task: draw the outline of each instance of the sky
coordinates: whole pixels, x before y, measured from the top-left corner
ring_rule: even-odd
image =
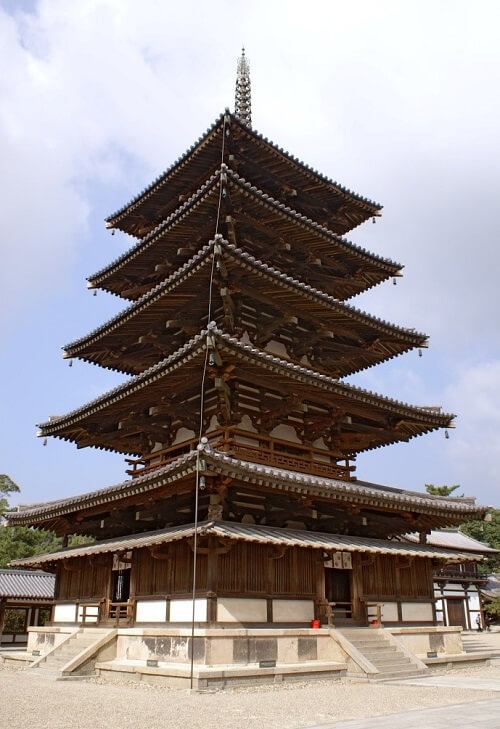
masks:
[[[404,264],[404,275],[395,286],[389,281],[351,301],[374,315],[430,334],[430,346],[420,358],[414,351],[348,379],[357,385],[417,405],[439,405],[458,416],[448,440],[441,431],[358,457],[358,478],[422,492],[425,483],[460,484],[460,493],[476,497],[479,503],[499,507],[500,406],[499,267],[498,213],[500,200],[500,97],[499,4],[494,0],[343,1],[215,0],[208,2],[162,0],[0,0],[0,184],[2,193],[0,291],[1,378],[0,421],[0,472],[9,473],[23,491],[12,503],[46,501],[118,483],[125,478],[124,456],[50,439],[46,447],[36,435],[36,423],[79,406],[121,382],[125,376],[75,360],[71,369],[61,355],[61,346],[87,333],[125,307],[116,296],[87,291],[85,279],[134,244],[131,237],[105,229],[104,218],[125,204],[181,155],[227,106],[233,109],[236,60],[244,44],[251,64],[253,128],[326,175],[384,206],[382,217],[349,233],[351,241]]]

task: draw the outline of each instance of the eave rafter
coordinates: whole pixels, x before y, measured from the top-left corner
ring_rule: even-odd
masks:
[[[65,347],[65,356],[75,356],[132,374],[138,373],[174,351],[206,323],[209,284],[212,277],[213,310],[215,319],[231,334],[246,331],[255,344],[264,345],[276,334],[289,350],[289,356],[298,360],[308,353],[323,371],[344,376],[392,357],[416,346],[427,346],[426,335],[393,325],[371,316],[295,279],[235,247],[220,237],[207,245],[173,275],[97,330]],[[119,354],[111,354],[115,347]]]
[[[162,175],[128,204],[107,219],[107,226],[119,228],[133,235],[142,235],[160,222],[186,192],[195,186],[201,174],[205,174],[220,160],[222,147],[222,136],[225,132],[225,162],[238,164],[241,171],[246,173],[256,167],[259,178],[270,186],[274,194],[283,194],[294,197],[304,210],[322,206],[330,223],[343,232],[371,217],[380,213],[381,206],[358,195],[323,176],[269,141],[227,110],[189,150]],[[314,189],[314,196],[309,194]]]
[[[398,525],[391,526],[393,516],[408,528],[415,525],[433,528],[453,525],[467,520],[482,519],[487,507],[476,506],[460,499],[432,497],[427,494],[407,491],[361,482],[343,481],[290,472],[282,469],[245,462],[207,447],[202,451],[204,475],[215,478],[214,487],[224,482],[228,501],[236,500],[254,503],[269,501],[271,505],[286,507],[291,498],[307,499],[310,508],[318,508],[326,518],[329,513],[333,519],[340,509],[351,508],[351,519],[374,516],[378,519],[387,519],[388,533],[400,533]],[[23,507],[18,512],[9,512],[8,519],[12,526],[31,525],[49,529],[55,528],[60,533],[78,533],[78,524],[98,516],[105,518],[112,508],[120,510],[127,509],[136,504],[150,504],[140,510],[149,509],[154,513],[158,505],[168,497],[189,499],[192,505],[192,488],[197,458],[196,452],[192,452],[157,470],[108,488],[52,502]],[[244,495],[237,496],[243,489]]]
[[[247,247],[248,251],[256,255],[273,256],[276,264],[294,271],[297,265],[307,264],[301,272],[301,278],[343,299],[350,297],[400,272],[400,265],[375,255],[341,238],[328,229],[280,202],[240,177],[223,165],[182,205],[131,249],[110,265],[89,278],[89,286],[104,288],[125,297],[135,299],[185,262],[213,233],[214,214],[221,203],[219,231],[237,245]],[[284,244],[274,252],[276,238],[283,240]],[[225,196],[220,199],[219,187],[222,180]],[[161,264],[161,268],[155,271],[156,264]],[[133,290],[134,281],[138,290]]]
[[[211,326],[208,335],[210,377],[215,381],[207,391],[206,419],[216,413],[222,401],[226,418],[232,421],[234,406],[234,383],[246,384],[254,393],[268,392],[278,397],[293,395],[314,408],[333,407],[344,411],[347,415],[338,425],[341,431],[338,437],[339,447],[344,451],[359,451],[381,446],[386,443],[405,440],[438,427],[449,427],[452,416],[414,407],[367,392],[244,344]],[[170,418],[195,422],[199,416],[199,398],[203,365],[206,356],[207,334],[202,332],[173,355],[99,399],[68,415],[41,425],[40,435],[55,435],[79,442],[81,429],[94,424],[103,430],[116,431],[118,440],[109,439],[107,447],[132,454],[144,453],[145,428],[139,425],[137,438],[129,434],[119,433],[118,423],[130,412],[139,410],[154,418],[152,410],[158,398],[167,395],[177,399],[177,405],[171,407]],[[107,437],[104,433],[95,436],[97,445],[103,448]],[[295,414],[303,420],[303,409],[296,408]],[[86,429],[87,435],[83,445],[89,445],[90,433]],[[211,400],[214,388],[219,399]],[[154,419],[154,432],[161,425]],[[238,406],[240,412],[243,405],[241,401]]]

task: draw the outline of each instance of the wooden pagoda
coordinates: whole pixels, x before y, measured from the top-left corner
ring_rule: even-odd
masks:
[[[100,288],[126,300],[126,309],[96,330],[64,347],[65,357],[77,358],[133,376],[120,386],[68,414],[41,424],[39,434],[122,453],[128,458],[130,478],[117,485],[59,501],[30,505],[9,516],[11,525],[27,524],[51,530],[65,537],[75,534],[94,537],[95,543],[21,561],[25,565],[57,571],[55,625],[86,624],[166,628],[191,622],[194,552],[196,548],[195,619],[198,624],[305,627],[315,618],[325,623],[362,625],[381,617],[388,624],[435,625],[432,574],[437,565],[467,561],[463,554],[425,544],[426,532],[482,516],[485,510],[464,499],[440,498],[369,483],[355,477],[356,454],[403,441],[452,424],[452,416],[436,408],[417,407],[346,384],[342,378],[428,343],[425,335],[374,317],[346,303],[350,298],[402,273],[400,265],[356,246],[343,236],[380,212],[382,207],[318,173],[252,129],[248,64],[243,56],[239,63],[235,113],[225,112],[181,158],[129,203],[109,217],[106,224],[138,239],[133,248],[87,280],[90,288]],[[420,543],[408,543],[398,537],[408,532],[420,533]]]

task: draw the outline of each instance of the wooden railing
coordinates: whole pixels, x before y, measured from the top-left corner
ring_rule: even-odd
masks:
[[[366,616],[367,622],[369,626],[375,628],[379,627],[383,627],[382,620],[382,611],[383,603],[379,602],[375,602],[365,601]]]
[[[105,599],[102,611],[102,621],[112,622],[116,625],[121,624],[129,624],[133,621],[135,605],[134,600],[130,600],[122,602],[114,602],[108,599]]]
[[[124,624],[128,624],[132,622],[134,615],[135,604],[133,600],[121,602],[114,602],[107,598],[103,598],[98,601],[90,602],[80,602],[77,606],[78,621],[82,624],[100,624],[105,623]]]
[[[334,602],[330,601],[326,603],[326,611],[327,624],[330,626],[334,626],[338,620],[339,621],[348,620],[352,618],[353,614],[352,601],[336,601]]]
[[[221,428],[207,434],[209,444],[215,449],[241,459],[294,471],[329,477],[330,478],[353,479],[352,472],[356,469],[346,458],[345,465],[338,464],[338,456],[331,451],[234,428]],[[133,478],[163,466],[196,448],[199,439],[194,438],[155,452],[139,459],[126,459],[133,468],[126,470]]]
[[[447,568],[444,568],[438,571],[434,575],[434,579],[449,579],[459,581],[468,581],[487,582],[488,578],[487,575],[479,573],[475,568],[466,568],[461,570],[451,567]]]
[[[94,624],[100,622],[102,609],[103,600],[85,603],[80,602],[77,608],[79,618],[79,622],[83,624],[88,623],[92,623]]]

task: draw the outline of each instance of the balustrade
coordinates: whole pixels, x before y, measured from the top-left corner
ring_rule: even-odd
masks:
[[[338,457],[331,451],[250,432],[234,428],[220,428],[206,435],[212,448],[244,460],[278,467],[284,469],[333,478],[340,478],[346,480],[355,479],[351,474],[356,468],[346,458],[345,465],[338,464]],[[194,438],[157,451],[139,459],[126,459],[132,467],[126,471],[133,478],[165,465],[183,455],[195,450],[199,440]]]

